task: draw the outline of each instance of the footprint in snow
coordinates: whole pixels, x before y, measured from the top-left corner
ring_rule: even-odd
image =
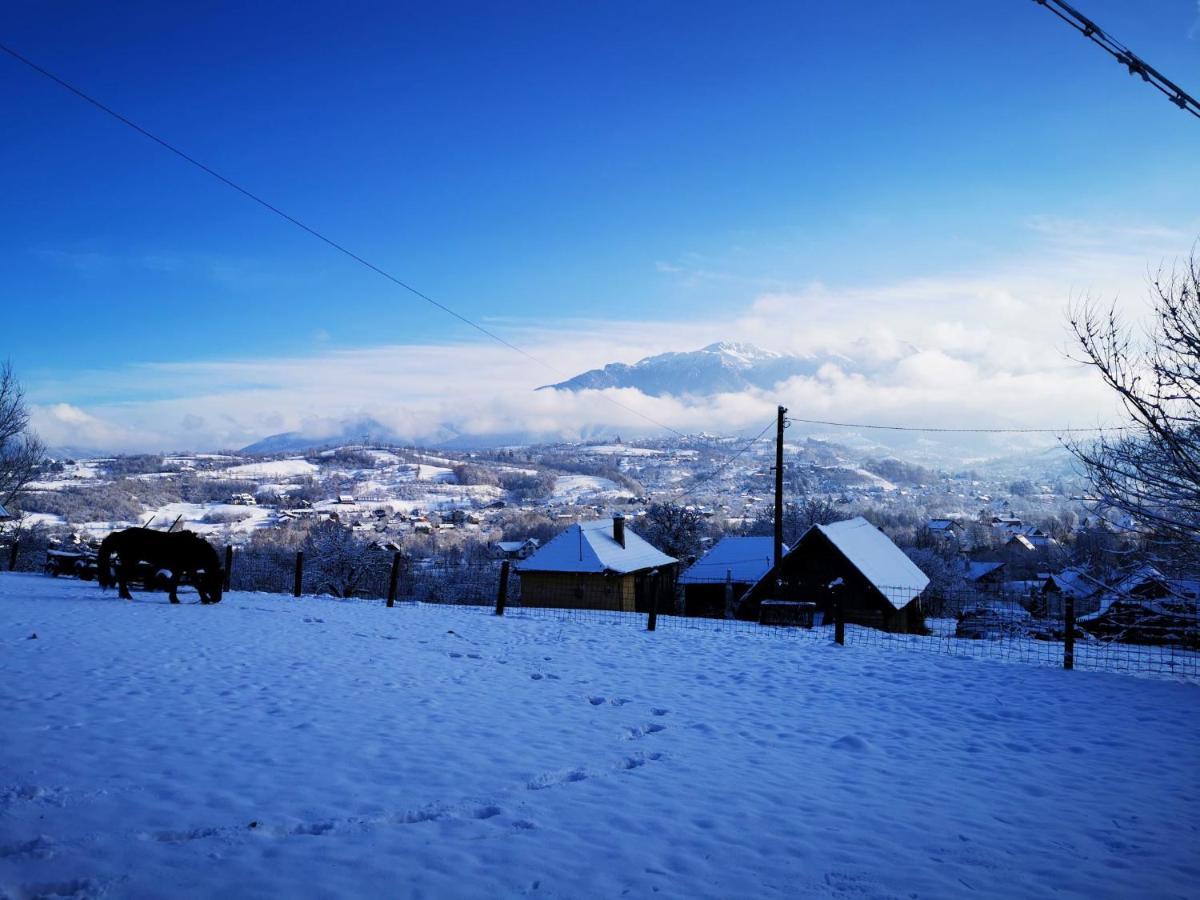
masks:
[[[872,746],[863,738],[857,735],[850,734],[842,737],[832,742],[830,746],[834,749],[844,750],[852,752],[861,753],[869,752]]]

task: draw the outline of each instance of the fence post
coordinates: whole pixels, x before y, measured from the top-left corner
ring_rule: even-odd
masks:
[[[734,601],[733,592],[732,573],[731,569],[727,569],[726,578],[724,588],[724,602],[725,606],[724,617],[727,619],[733,619],[733,609]]]
[[[845,645],[845,625],[841,594],[842,592],[840,588],[835,588],[832,592],[832,610],[834,619],[835,631],[835,642],[840,645]]]
[[[302,592],[303,566],[303,551],[297,551],[295,563],[294,577],[293,596],[299,598]]]
[[[9,563],[9,571],[15,571],[19,554],[20,540],[16,539],[10,548]]]
[[[387,599],[387,605],[389,608],[394,607],[397,592],[397,588],[401,559],[401,551],[394,552],[390,575]]]
[[[233,561],[233,549],[232,545],[227,545],[225,549],[225,561],[223,587],[223,591],[229,591],[231,584],[231,576]]]
[[[1074,666],[1075,620],[1075,610],[1074,597],[1068,593],[1065,598],[1064,609],[1064,648],[1063,667],[1067,670],[1072,670]]]
[[[495,614],[499,616],[503,616],[505,611],[509,578],[510,562],[506,559],[501,562],[500,576],[497,593],[496,607]]]
[[[658,572],[656,570],[651,572],[648,577],[649,601],[649,610],[647,626],[647,631],[652,632],[656,630],[659,591],[658,578]]]

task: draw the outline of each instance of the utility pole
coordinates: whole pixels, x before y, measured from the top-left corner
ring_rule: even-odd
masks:
[[[782,556],[783,536],[783,510],[784,506],[783,493],[784,472],[783,451],[786,407],[778,406],[775,475],[774,534],[774,552],[773,559],[777,577],[779,577],[779,568]]]

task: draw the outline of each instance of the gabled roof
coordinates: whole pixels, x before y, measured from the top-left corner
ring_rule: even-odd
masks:
[[[823,534],[896,609],[901,609],[922,592],[929,584],[929,578],[884,534],[864,518],[857,517],[828,525],[815,525],[811,527]],[[803,545],[803,538],[796,547]]]
[[[734,583],[752,584],[758,581],[769,571],[773,564],[773,536],[728,536],[723,538],[682,574],[678,580],[680,584],[689,584],[723,582],[729,572]],[[785,544],[783,549],[786,554],[788,549]]]
[[[534,572],[608,573],[624,574],[676,563],[675,559],[661,552],[636,534],[626,524],[624,548],[613,538],[613,524],[611,518],[573,524],[517,566],[517,571]]]
[[[1004,562],[988,561],[967,561],[963,572],[965,580],[973,582],[977,581],[995,572],[1004,566]]]
[[[1052,590],[1056,589],[1077,599],[1086,598],[1104,589],[1103,583],[1087,574],[1083,569],[1076,567],[1069,567],[1058,573],[1050,575],[1045,583],[1044,590]]]

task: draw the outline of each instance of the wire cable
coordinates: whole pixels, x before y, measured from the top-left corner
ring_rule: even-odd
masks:
[[[1063,0],[1033,0],[1037,4],[1045,8],[1113,56],[1118,62],[1126,67],[1131,75],[1136,75],[1162,93],[1178,107],[1200,118],[1200,103],[1175,83],[1135,54],[1127,47],[1107,33],[1094,22]]]
[[[994,434],[1052,434],[1097,433],[1128,430],[1127,428],[1118,426],[1087,428],[1026,428],[1022,427],[1010,428],[959,428],[900,426],[842,422],[800,418],[789,416],[789,420],[799,423],[856,429],[927,433],[971,433]]]
[[[262,207],[399,287],[472,328],[496,342],[559,376],[569,377],[569,375],[397,277],[278,207],[100,101],[84,91],[4,44],[0,42],[0,50],[113,118]],[[596,393],[599,397],[615,406],[679,437],[688,437],[684,433],[603,393]]]

